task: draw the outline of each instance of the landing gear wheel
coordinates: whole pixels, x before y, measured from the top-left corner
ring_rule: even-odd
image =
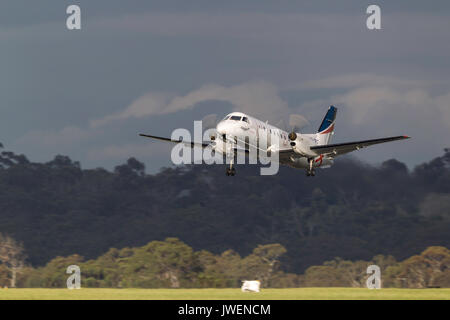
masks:
[[[234,176],[236,172],[236,171],[233,165],[234,163],[234,155],[232,159],[231,159],[229,167],[227,167],[226,171],[226,175],[229,176]]]
[[[306,176],[310,176],[311,174],[309,170],[306,170]]]
[[[226,171],[226,175],[229,176],[235,176],[236,171],[234,167],[232,168],[227,168]]]
[[[312,170],[310,174],[311,176],[315,176],[315,170]]]

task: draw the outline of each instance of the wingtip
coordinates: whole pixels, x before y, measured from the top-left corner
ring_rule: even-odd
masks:
[[[404,140],[405,139],[408,139],[412,137],[405,135],[403,135]]]

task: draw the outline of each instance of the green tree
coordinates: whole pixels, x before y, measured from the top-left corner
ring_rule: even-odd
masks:
[[[11,275],[10,280],[10,286],[14,289],[16,286],[17,274],[22,270],[25,264],[25,255],[23,245],[12,238],[8,236],[0,234],[0,262],[2,262],[3,266],[7,268]]]
[[[193,249],[176,238],[168,238],[164,241],[154,241],[142,247],[135,249],[133,255],[123,261],[126,266],[122,269],[125,273],[124,280],[129,285],[133,285],[140,282],[147,284],[144,286],[167,286],[172,288],[176,288],[182,286],[190,286],[195,279],[194,275],[198,265]]]
[[[348,282],[343,277],[342,273],[333,266],[312,266],[305,271],[304,284],[307,287],[344,287],[348,286]]]
[[[282,245],[278,244],[268,244],[266,245],[259,245],[253,250],[252,254],[244,258],[242,262],[243,274],[250,278],[257,279],[261,281],[263,285],[267,285],[272,275],[276,270],[279,265],[279,259],[282,255],[286,253],[286,249]]]
[[[444,247],[429,247],[419,255],[412,256],[401,263],[401,269],[397,276],[405,281],[406,286],[412,288],[423,288],[431,286],[439,286],[439,282],[435,281],[441,277],[445,278],[446,277],[441,275],[446,272],[450,267],[450,251]]]
[[[80,266],[81,272],[81,278],[82,288],[84,285],[84,280],[82,263],[83,261],[83,257],[79,255],[75,254],[67,257],[57,257],[48,262],[45,266],[37,269],[32,272],[30,272],[30,276],[25,280],[25,286],[30,287],[60,288],[66,288],[67,280],[69,276],[66,272],[68,266],[72,265],[76,265]]]

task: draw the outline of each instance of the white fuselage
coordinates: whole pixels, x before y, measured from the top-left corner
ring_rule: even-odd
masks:
[[[309,164],[308,159],[314,159],[313,163],[313,167],[329,167],[334,162],[331,158],[318,154],[310,149],[310,146],[314,146],[319,145],[321,141],[318,134],[304,134],[296,133],[296,140],[289,140],[289,133],[281,129],[243,113],[237,112],[233,112],[227,116],[217,124],[216,128],[218,143],[223,143],[228,140],[240,141],[248,143],[249,148],[255,148],[265,152],[269,151],[275,153],[279,153],[278,157],[280,164],[286,165],[297,168],[308,168]],[[290,152],[289,155],[284,155],[283,150],[293,150],[294,153]]]

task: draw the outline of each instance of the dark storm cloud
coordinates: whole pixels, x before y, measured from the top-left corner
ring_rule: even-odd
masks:
[[[146,161],[152,170],[170,163],[170,153],[157,142],[139,140],[135,133],[142,131],[168,135],[172,128],[192,127],[192,121],[210,113],[222,115],[231,110],[242,109],[277,122],[267,109],[277,110],[279,114],[304,113],[314,125],[307,129],[314,130],[328,104],[337,104],[340,110],[336,138],[342,140],[406,133],[414,136],[413,148],[397,144],[359,153],[361,158],[378,161],[394,156],[413,165],[440,153],[446,142],[435,137],[450,134],[449,96],[450,6],[447,1],[435,1],[432,6],[422,1],[382,1],[382,31],[368,31],[365,27],[365,9],[370,2],[352,1],[315,1],[301,5],[296,1],[243,1],[75,1],[82,8],[82,31],[65,30],[65,9],[69,2],[57,1],[5,1],[0,4],[0,65],[2,72],[0,79],[0,140],[10,148],[30,155],[32,159],[47,160],[57,153],[65,153],[87,166],[112,166],[134,155]]]

